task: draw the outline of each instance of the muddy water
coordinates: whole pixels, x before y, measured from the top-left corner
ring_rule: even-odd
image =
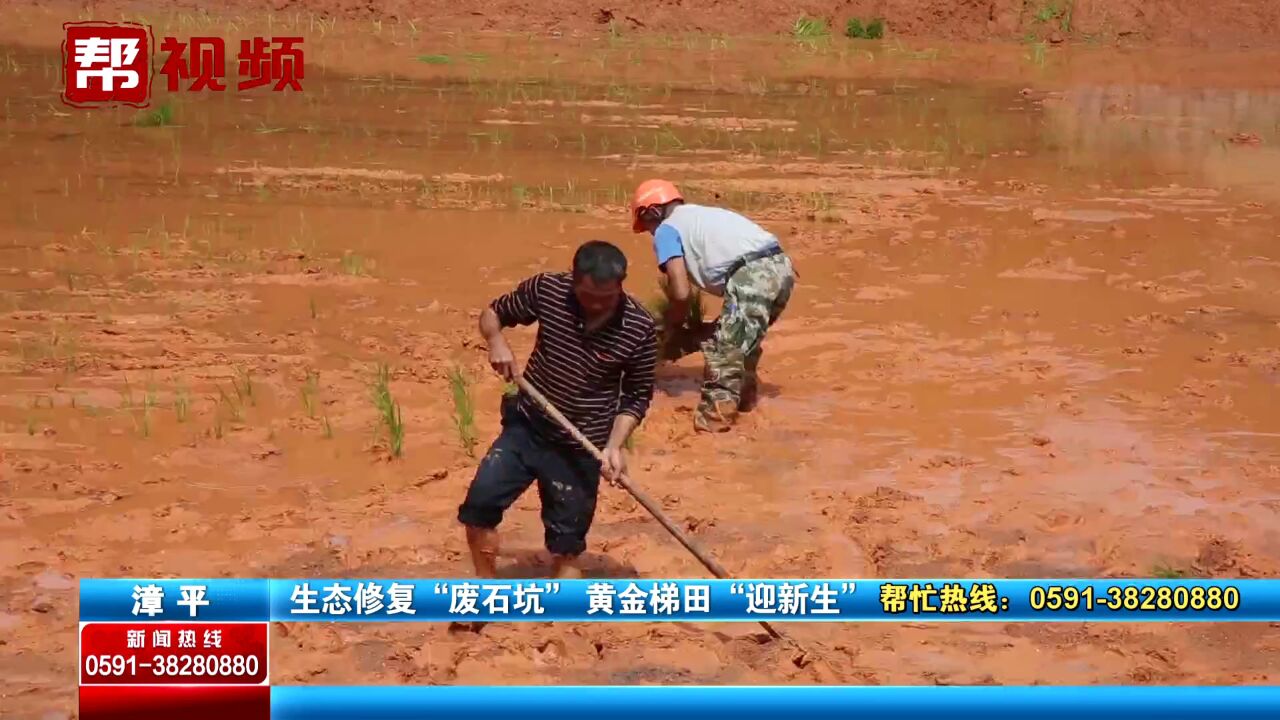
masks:
[[[626,231],[625,196],[639,178],[665,175],[696,199],[743,209],[778,231],[802,272],[794,303],[766,345],[763,404],[733,434],[693,436],[688,418],[701,372],[697,356],[660,369],[660,392],[632,457],[636,477],[735,573],[751,576],[1265,576],[1280,564],[1280,420],[1273,403],[1280,364],[1280,258],[1275,250],[1280,94],[1264,88],[1119,85],[1074,71],[1068,79],[941,81],[920,68],[863,79],[750,71],[663,85],[602,80],[569,54],[551,70],[475,74],[459,52],[435,78],[402,64],[350,75],[317,64],[302,96],[177,96],[171,125],[138,127],[133,111],[71,112],[57,103],[56,55],[46,48],[3,49],[0,383],[3,676],[19,717],[73,706],[75,576],[460,575],[468,568],[453,512],[476,465],[455,431],[446,371],[462,367],[475,398],[478,454],[496,431],[499,382],[488,373],[472,329],[478,307],[528,274],[564,266],[577,243],[596,236],[621,243],[635,265],[631,291],[648,298],[655,288],[646,242]],[[281,683],[819,682],[740,626],[491,626],[480,636],[449,636],[442,627],[277,626],[273,678]],[[793,629],[848,683],[1275,683],[1280,636],[1274,627],[927,625]],[[631,501],[610,493],[602,504],[588,565],[594,575],[701,576],[700,569]],[[513,576],[544,573],[536,501],[528,497],[508,516],[504,564]],[[399,458],[378,428],[369,388],[379,362],[387,364],[407,429]],[[513,332],[523,354],[533,337]]]

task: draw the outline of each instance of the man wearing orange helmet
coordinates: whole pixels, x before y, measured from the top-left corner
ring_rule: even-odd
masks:
[[[677,188],[667,180],[647,180],[636,189],[632,204],[633,231],[651,233],[659,267],[667,277],[664,287],[669,303],[664,320],[667,337],[685,321],[692,285],[724,299],[724,306],[712,337],[701,344],[706,365],[701,400],[694,416],[696,430],[715,432],[729,430],[740,412],[750,410],[758,395],[758,368],[765,334],[786,307],[794,286],[794,271],[776,236],[744,216],[729,210],[686,203]]]

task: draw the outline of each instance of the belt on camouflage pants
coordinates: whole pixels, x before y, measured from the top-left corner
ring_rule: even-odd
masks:
[[[725,278],[726,282],[739,270],[750,262],[782,254],[783,251],[779,244],[766,249],[748,253],[740,257],[731,264]]]

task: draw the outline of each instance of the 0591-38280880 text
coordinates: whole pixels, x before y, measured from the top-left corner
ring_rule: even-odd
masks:
[[[137,656],[116,654],[87,655],[84,659],[84,675],[92,677],[115,677],[136,676],[139,670],[150,670],[155,676],[176,678],[193,677],[252,677],[258,674],[260,663],[255,655],[212,654],[208,655],[154,655],[150,659],[140,660]]]
[[[1240,607],[1240,590],[1232,586],[1201,586],[1121,584],[1099,588],[1086,584],[1082,585],[1037,585],[1030,588],[1028,595],[1028,606],[1032,611],[1141,612],[1233,611]]]

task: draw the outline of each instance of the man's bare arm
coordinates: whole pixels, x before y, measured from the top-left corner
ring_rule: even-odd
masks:
[[[479,321],[479,331],[488,348],[490,366],[508,381],[513,381],[519,370],[514,356],[502,333],[502,326],[497,314],[492,308],[486,307],[481,313]]]
[[[677,327],[682,325],[687,315],[689,302],[691,295],[691,288],[684,258],[676,257],[667,261],[664,269],[667,279],[665,290],[669,302],[664,323],[669,327]]]

